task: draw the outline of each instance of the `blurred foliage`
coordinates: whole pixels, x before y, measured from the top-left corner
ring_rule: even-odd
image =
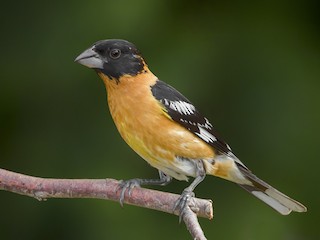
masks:
[[[7,1],[1,4],[0,113],[0,163],[2,168],[37,176],[61,178],[105,178],[127,179],[135,177],[157,177],[157,171],[151,168],[130,149],[120,138],[108,113],[104,86],[94,72],[73,62],[77,55],[97,40],[111,38],[122,38],[134,42],[144,55],[152,71],[161,79],[174,86],[186,95],[215,125],[240,158],[259,176],[289,195],[304,203],[310,210],[305,214],[293,214],[284,218],[233,184],[210,176],[196,189],[197,197],[214,199],[215,215],[214,221],[200,220],[208,239],[319,239],[320,195],[317,176],[320,165],[318,146],[319,142],[320,102],[320,53],[319,8],[314,1],[264,1],[232,3],[228,1],[160,1],[96,0],[84,2],[74,1]],[[190,239],[188,232],[175,216],[130,206],[126,206],[122,209],[118,203],[94,200],[50,200],[43,202],[5,192],[0,192],[1,215],[0,220],[0,238],[7,239]],[[179,193],[188,183],[175,181],[162,190]]]

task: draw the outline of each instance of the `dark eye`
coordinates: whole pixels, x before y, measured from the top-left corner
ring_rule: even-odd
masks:
[[[118,59],[119,58],[121,54],[121,50],[119,49],[113,49],[109,52],[111,53],[109,54],[112,59]]]

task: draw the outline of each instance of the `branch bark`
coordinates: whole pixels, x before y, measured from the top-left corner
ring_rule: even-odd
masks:
[[[3,190],[31,197],[41,200],[45,200],[49,198],[91,198],[108,200],[119,201],[121,191],[120,188],[120,182],[113,179],[58,179],[35,177],[17,173],[8,170],[0,169],[0,190]],[[134,188],[132,191],[130,197],[127,193],[125,196],[124,203],[160,211],[177,215],[179,215],[179,212],[172,212],[175,203],[180,195],[143,188]],[[183,215],[183,219],[189,231],[194,239],[201,240],[206,239],[200,226],[197,219],[197,216],[209,219],[213,219],[213,214],[212,201],[198,198],[193,198],[188,207],[187,213]]]

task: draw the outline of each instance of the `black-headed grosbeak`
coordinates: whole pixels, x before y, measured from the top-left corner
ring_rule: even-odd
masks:
[[[287,216],[291,211],[302,212],[308,211],[305,206],[280,192],[254,175],[233,153],[229,145],[222,140],[209,120],[202,115],[190,101],[174,88],[157,78],[150,70],[136,47],[130,42],[123,40],[103,40],[97,42],[78,56],[75,61],[96,71],[106,86],[110,111],[117,128],[125,142],[138,154],[152,166],[159,170],[160,179],[131,179],[123,182],[120,203],[122,204],[125,192],[136,186],[151,184],[156,185],[165,185],[171,181],[172,177],[178,180],[188,180],[188,176],[195,177],[194,181],[184,190],[176,204],[181,214],[189,199],[194,196],[193,191],[198,184],[203,181],[206,175],[212,175],[229,180],[237,184],[282,214]]]

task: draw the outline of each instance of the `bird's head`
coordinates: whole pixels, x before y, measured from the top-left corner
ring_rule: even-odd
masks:
[[[102,40],[95,43],[89,48],[79,55],[75,60],[77,62],[92,69],[96,70],[99,74],[103,74],[107,76],[111,80],[115,80],[118,82],[121,77],[127,75],[134,76],[142,72],[146,67],[143,59],[136,47],[131,43],[125,40],[112,39],[108,40]]]

